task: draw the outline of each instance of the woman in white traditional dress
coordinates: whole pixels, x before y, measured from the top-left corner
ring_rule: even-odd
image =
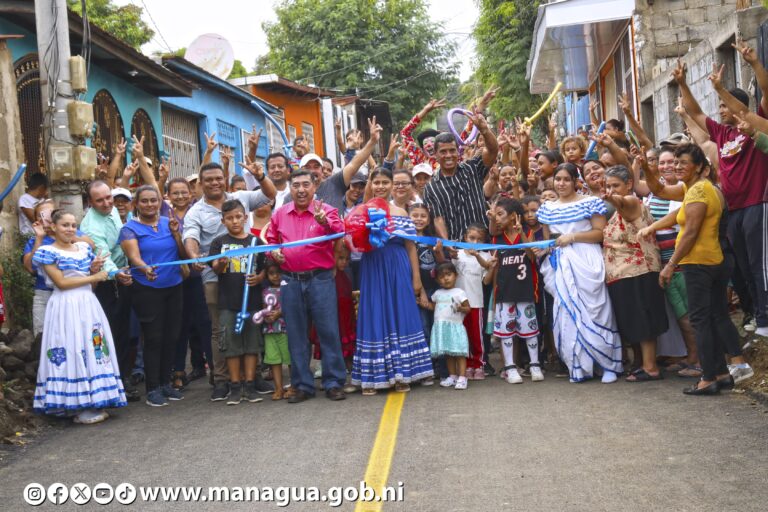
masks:
[[[578,170],[572,163],[558,165],[554,175],[554,187],[559,196],[557,201],[543,203],[538,212],[538,219],[544,226],[547,236],[557,236],[556,248],[537,251],[539,255],[550,253],[541,266],[546,289],[554,298],[554,338],[560,357],[569,369],[571,382],[581,382],[593,378],[595,370],[602,369],[604,383],[616,382],[617,374],[623,372],[621,344],[605,281],[604,259],[600,245],[606,223],[606,208],[604,202],[596,197],[577,194]]]
[[[48,285],[54,289],[46,309],[39,366],[34,401],[34,411],[54,415],[73,415],[76,423],[92,424],[105,420],[108,416],[104,408],[127,406],[110,328],[106,317],[90,285],[108,279],[108,273],[101,270],[104,259],[95,256],[88,244],[74,241],[78,224],[72,214],[59,210],[52,215],[55,242],[41,247],[34,254],[33,261],[37,267],[44,270]]]

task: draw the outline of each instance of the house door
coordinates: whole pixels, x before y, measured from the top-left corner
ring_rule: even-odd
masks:
[[[170,155],[170,173],[169,178],[189,176],[198,172],[200,165],[200,147],[198,125],[198,118],[179,110],[163,106],[162,113],[164,150]]]

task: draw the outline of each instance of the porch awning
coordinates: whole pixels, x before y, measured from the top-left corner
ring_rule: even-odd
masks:
[[[565,91],[586,90],[596,75],[599,67],[609,55],[631,18],[635,5],[635,0],[563,0],[539,6],[526,77],[530,84],[530,92],[534,94],[550,93],[558,81],[563,82]]]

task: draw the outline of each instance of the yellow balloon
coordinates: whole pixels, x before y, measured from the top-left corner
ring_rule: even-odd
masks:
[[[539,109],[533,116],[524,118],[524,124],[531,125],[546,109],[553,100],[559,91],[562,87],[562,82],[558,82],[550,95],[544,103]]]

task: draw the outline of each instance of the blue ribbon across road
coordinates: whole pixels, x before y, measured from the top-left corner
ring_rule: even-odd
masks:
[[[553,246],[556,240],[536,241],[512,245],[502,244],[487,244],[460,242],[433,237],[408,235],[398,233],[389,233],[383,228],[384,224],[377,220],[367,224],[371,231],[371,242],[374,247],[381,247],[390,237],[398,237],[418,243],[435,246],[439,240],[444,247],[451,247],[461,249],[469,249],[490,251],[495,250],[523,249],[534,248],[545,248]],[[217,254],[198,258],[155,263],[142,267],[130,267],[130,270],[145,268],[210,262],[220,258],[232,258],[319,243],[335,240],[344,237],[345,233],[339,233],[279,244],[260,245],[227,251]],[[110,277],[114,277],[120,270],[110,272]]]

